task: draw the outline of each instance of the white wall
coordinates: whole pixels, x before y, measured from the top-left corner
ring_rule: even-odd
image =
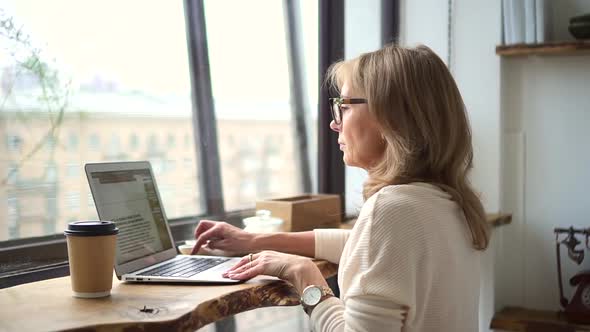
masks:
[[[553,227],[572,225],[590,227],[590,196],[587,192],[590,182],[590,96],[589,92],[590,60],[587,56],[557,57],[536,57],[504,59],[502,65],[505,105],[504,113],[505,117],[504,129],[509,145],[512,139],[518,140],[518,148],[513,148],[506,161],[506,172],[520,175],[512,184],[507,183],[505,191],[507,197],[518,192],[520,206],[508,201],[506,207],[511,205],[520,212],[511,228],[503,229],[504,257],[512,256],[502,270],[506,281],[499,293],[500,300],[509,304],[519,304],[528,307],[553,310],[558,308],[558,300]],[[582,268],[568,261],[563,266],[568,269],[567,279]],[[587,270],[590,266],[590,260],[586,259],[583,265]]]
[[[495,53],[495,46],[501,41],[501,8],[500,1],[491,1],[455,0],[453,11],[451,58],[452,70],[464,100],[469,116],[472,129],[474,153],[474,168],[471,174],[473,186],[480,192],[485,210],[494,213],[500,210],[500,171],[501,167],[500,132],[500,59]],[[497,239],[493,238],[490,247],[482,258],[482,274],[480,296],[480,331],[487,331],[495,310],[495,296],[494,251],[497,246]]]
[[[400,30],[400,43],[409,46],[415,46],[418,44],[425,44],[435,52],[446,62],[447,60],[447,22],[448,2],[439,0],[405,0],[400,1],[401,11],[400,19],[401,23]]]
[[[455,0],[452,52],[452,71],[463,97],[469,116],[473,134],[474,156],[474,169],[471,175],[472,182],[481,194],[486,211],[493,212],[499,211],[500,193],[500,59],[495,53],[495,46],[501,42],[501,7],[499,1],[491,1]]]
[[[590,196],[586,191],[590,183],[590,130],[590,95],[588,91],[590,72],[590,58],[586,56],[531,56],[526,57],[502,59],[502,105],[504,146],[502,202],[502,209],[513,212],[513,223],[500,231],[501,243],[497,265],[497,306],[516,305],[540,309],[555,310],[559,309],[556,263],[553,228],[557,226],[590,226]],[[590,1],[564,0],[554,7],[552,13],[552,35],[555,40],[567,40],[572,39],[567,32],[568,17],[590,11]],[[590,267],[590,260],[586,259],[582,266],[576,266],[562,255],[566,281],[576,272]],[[571,288],[566,286],[566,297],[570,298]]]

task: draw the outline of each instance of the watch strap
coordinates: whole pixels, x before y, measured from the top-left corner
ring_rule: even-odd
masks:
[[[314,286],[321,290],[322,295],[318,303],[314,305],[307,305],[302,301],[301,301],[303,308],[307,315],[311,316],[311,314],[314,308],[321,303],[326,299],[335,296],[331,288],[327,286]]]

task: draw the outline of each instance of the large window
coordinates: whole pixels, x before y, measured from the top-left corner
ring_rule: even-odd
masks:
[[[148,160],[153,167],[174,240],[179,241],[191,238],[197,219],[216,217],[240,225],[240,219],[251,214],[257,200],[316,191],[318,155],[318,53],[319,11],[325,20],[335,13],[322,7],[318,0],[291,1],[271,0],[127,0],[123,1],[63,0],[5,0],[0,5],[0,288],[68,274],[67,251],[63,231],[69,221],[98,218],[83,167],[90,162]]]
[[[87,162],[142,160],[151,161],[169,220],[220,213],[210,209],[206,192],[223,192],[222,205],[226,212],[253,208],[257,199],[298,194],[315,189],[315,176],[318,81],[318,1],[255,0],[249,1],[203,0],[204,17],[190,18],[182,1],[128,1],[10,0],[0,5],[0,137],[0,205],[0,242],[62,233],[68,221],[97,218],[83,167]],[[197,70],[189,64],[190,48],[207,48],[211,81],[199,75]],[[204,122],[196,116],[212,111],[200,109],[190,102],[203,100],[196,87],[204,84],[211,87],[215,115]],[[187,38],[199,24],[205,24],[208,44],[193,44],[196,38]],[[216,128],[217,149],[213,150],[199,130],[207,126]],[[213,153],[219,153],[219,168],[212,169],[206,165]],[[211,188],[216,182],[205,181],[212,176],[220,180],[221,188]]]
[[[5,140],[0,147],[0,241],[11,239],[61,233],[70,220],[97,218],[83,168],[86,162],[126,160],[150,160],[154,167],[168,217],[173,218],[204,213],[201,202],[196,151],[193,140],[184,137],[193,137],[190,75],[188,63],[183,1],[133,1],[7,0],[0,5],[2,24],[0,31],[0,139]],[[182,171],[178,171],[176,165],[183,165]]]
[[[300,159],[305,151],[300,150],[300,133],[295,132],[296,122],[294,114],[299,111],[305,118],[316,108],[311,106],[310,100],[317,100],[317,93],[310,97],[303,93],[302,109],[292,109],[296,107],[291,91],[290,80],[292,76],[290,72],[289,33],[288,20],[283,1],[271,0],[239,1],[224,0],[205,0],[205,14],[213,96],[216,115],[218,140],[225,207],[229,210],[251,207],[257,199],[285,196],[300,193],[304,191]],[[297,7],[299,25],[307,28],[297,32],[302,38],[302,45],[296,57],[303,64],[301,88],[305,91],[317,91],[317,1],[297,1],[303,8]]]

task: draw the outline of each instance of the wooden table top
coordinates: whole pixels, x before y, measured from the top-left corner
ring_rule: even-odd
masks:
[[[98,299],[80,299],[72,296],[69,277],[59,278],[21,285],[0,290],[0,331],[46,331],[50,330],[87,331],[157,330],[176,331],[194,331],[214,321],[245,311],[261,307],[300,305],[299,296],[291,284],[271,277],[260,276],[245,283],[230,285],[143,284],[124,283],[114,278],[111,296]],[[322,261],[315,261],[326,278],[337,274],[337,265]]]

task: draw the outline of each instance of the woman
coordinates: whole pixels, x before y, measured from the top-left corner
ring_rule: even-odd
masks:
[[[427,47],[405,48],[393,44],[377,51],[364,54],[355,59],[334,64],[328,71],[327,82],[340,90],[340,97],[331,99],[333,120],[329,126],[338,134],[338,140],[345,164],[366,169],[369,173],[363,192],[365,200],[354,228],[350,231],[330,229],[317,229],[312,232],[265,234],[249,234],[225,223],[202,221],[195,231],[196,249],[207,244],[211,248],[242,252],[270,250],[247,256],[224,275],[229,278],[246,279],[262,274],[276,276],[292,283],[302,295],[302,301],[315,331],[478,331],[480,254],[488,245],[489,237],[482,204],[468,183],[467,175],[472,166],[471,135],[464,105],[454,80],[440,58]],[[342,298],[332,297],[320,272],[310,260],[301,256],[315,257],[339,263],[338,281]]]

